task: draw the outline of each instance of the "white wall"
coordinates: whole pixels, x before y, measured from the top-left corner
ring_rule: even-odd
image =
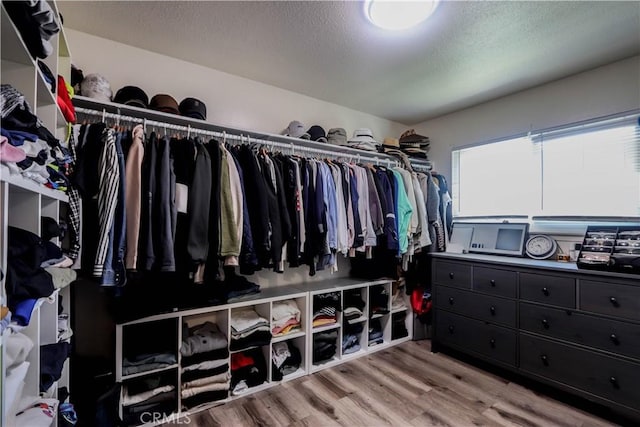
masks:
[[[417,132],[430,137],[431,147],[429,157],[433,160],[438,171],[451,180],[451,148],[524,133],[533,130],[542,129],[640,108],[640,56],[636,56],[543,85],[421,123],[414,126]]]
[[[113,92],[126,85],[140,86],[150,98],[157,93],[165,93],[172,96],[179,102],[186,97],[196,97],[207,105],[207,119],[214,124],[270,133],[280,133],[293,120],[299,120],[308,127],[318,124],[327,131],[333,127],[344,127],[350,137],[356,128],[370,128],[379,141],[388,136],[398,136],[407,128],[402,124],[279,88],[141,49],[70,29],[65,29],[69,42],[73,63],[86,74],[99,73],[105,76],[111,85]]]

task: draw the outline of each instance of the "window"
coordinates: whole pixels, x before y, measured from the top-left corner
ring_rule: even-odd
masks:
[[[533,133],[529,135],[471,147],[454,150],[452,154],[452,181],[453,211],[455,217],[484,216],[507,216],[524,215],[531,216],[632,217],[640,216],[640,132],[637,115],[590,122],[586,124]]]

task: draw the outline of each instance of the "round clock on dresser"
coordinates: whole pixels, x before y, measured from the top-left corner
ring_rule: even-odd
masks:
[[[531,235],[525,245],[525,252],[530,258],[537,259],[548,259],[553,257],[556,253],[558,247],[556,241],[552,238],[546,235]]]

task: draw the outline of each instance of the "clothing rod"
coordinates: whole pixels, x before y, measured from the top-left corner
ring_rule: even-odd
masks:
[[[230,140],[237,143],[255,143],[271,147],[275,147],[291,151],[292,155],[298,152],[312,153],[317,155],[330,156],[336,158],[343,158],[359,162],[363,161],[373,163],[377,165],[385,164],[389,167],[400,165],[397,160],[388,158],[383,158],[368,154],[352,153],[347,153],[323,149],[312,147],[300,146],[290,143],[253,138],[247,135],[230,133],[200,129],[195,127],[172,124],[114,113],[79,107],[74,107],[77,114],[101,117],[103,121],[108,118],[114,120],[118,123],[122,121],[132,123],[142,124],[146,127],[150,127],[187,133],[188,134],[196,134],[219,138],[226,142]]]

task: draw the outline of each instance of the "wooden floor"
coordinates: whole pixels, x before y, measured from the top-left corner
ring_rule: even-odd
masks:
[[[523,387],[442,354],[431,354],[428,340],[407,343],[310,375],[190,416],[190,424],[183,418],[173,425],[210,427],[215,426],[375,426],[390,425],[395,426],[610,426],[614,424],[545,396],[537,394]]]

